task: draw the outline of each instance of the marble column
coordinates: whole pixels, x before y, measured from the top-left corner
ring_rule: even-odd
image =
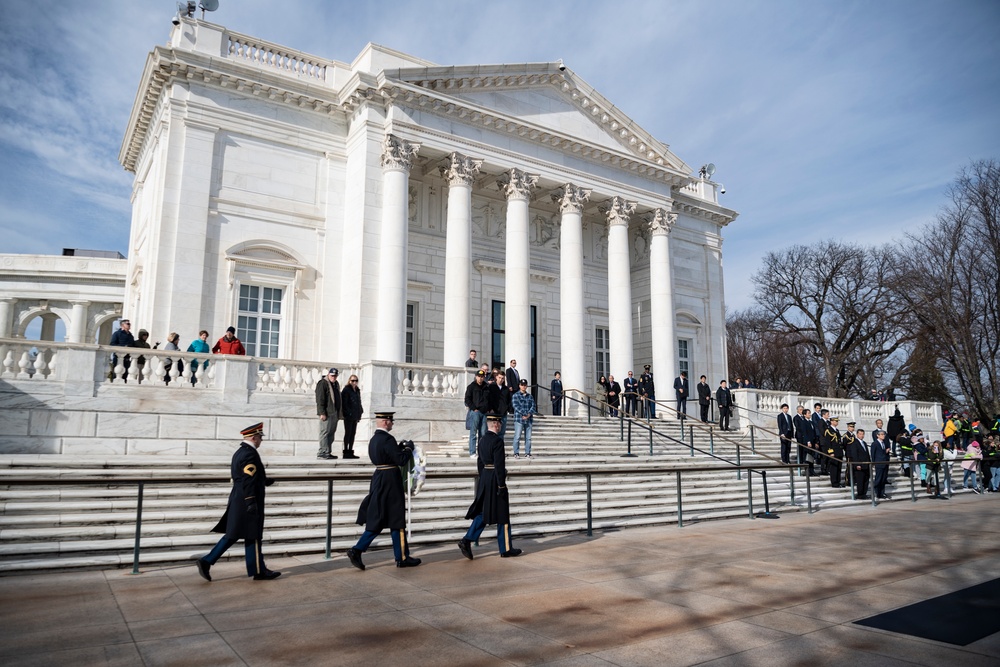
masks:
[[[505,362],[516,358],[520,377],[530,381],[531,375],[530,305],[529,197],[539,177],[516,169],[511,169],[497,182],[507,199],[506,231],[505,284]]]
[[[482,160],[473,159],[457,153],[451,153],[450,166],[442,171],[448,183],[445,273],[444,349],[443,361],[445,366],[463,366],[471,348],[470,329],[471,239],[471,202],[472,184],[482,165]]]
[[[418,144],[387,135],[384,141],[381,159],[383,175],[382,222],[380,237],[379,268],[380,272],[377,316],[376,359],[391,362],[403,362],[405,357],[405,325],[407,286],[408,217],[408,177],[412,161],[419,148]]]
[[[558,194],[553,195],[553,199],[559,203],[561,215],[560,234],[560,266],[559,273],[560,295],[560,340],[561,372],[564,390],[568,392],[575,390],[582,393],[588,393],[586,380],[585,317],[582,214],[583,206],[590,199],[591,190],[567,183]],[[571,401],[566,403],[566,415],[580,414],[580,405]],[[570,394],[580,399],[580,393]]]
[[[72,309],[72,319],[67,336],[68,342],[75,343],[83,343],[86,334],[87,314],[87,309],[89,305],[89,301],[71,301]]]
[[[669,233],[676,221],[676,214],[668,212],[664,209],[656,209],[648,225],[651,233],[650,252],[650,315],[652,346],[653,372],[659,380],[659,386],[668,389],[661,389],[658,397],[662,400],[673,396],[672,390],[668,391],[678,374],[677,363],[672,280],[672,272],[670,264]],[[688,379],[692,387],[696,384],[692,379]],[[666,412],[661,416],[668,416]]]
[[[12,314],[18,299],[10,298],[0,298],[0,338],[10,338],[12,334]]]
[[[616,195],[609,202],[606,209],[606,214],[609,227],[608,234],[608,275],[609,297],[610,371],[619,381],[627,376],[627,370],[633,370],[633,342],[630,249],[628,230],[629,218],[636,208],[636,204]]]
[[[40,337],[39,339],[43,341],[51,341],[55,342],[55,337],[56,325],[60,317],[52,313],[46,313],[41,316],[42,321],[41,328]]]

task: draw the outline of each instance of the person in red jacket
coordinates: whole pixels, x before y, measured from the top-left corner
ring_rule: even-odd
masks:
[[[230,326],[223,337],[221,337],[212,349],[213,353],[219,354],[246,355],[245,347],[235,335],[236,331],[234,327]]]

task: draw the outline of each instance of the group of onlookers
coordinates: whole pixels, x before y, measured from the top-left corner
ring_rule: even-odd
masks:
[[[236,336],[236,329],[230,325],[223,337],[211,348],[208,343],[209,332],[205,330],[199,331],[199,336],[190,343],[186,351],[196,353],[206,354],[210,352],[218,354],[245,355],[246,351],[242,343]],[[149,331],[140,328],[137,339],[131,332],[131,322],[127,319],[122,319],[117,330],[112,334],[109,345],[115,347],[122,347],[146,349],[159,349],[160,341],[149,344]],[[163,350],[180,352],[180,334],[170,331],[163,346]],[[191,385],[196,385],[199,366],[204,370],[208,368],[209,362],[191,361]],[[140,353],[135,360],[139,384],[145,379],[144,370],[147,359]],[[164,372],[163,380],[168,385],[171,380],[171,371],[175,361],[170,357],[163,358]],[[127,383],[129,369],[133,361],[131,353],[122,356],[122,365],[126,370],[121,379]],[[109,374],[111,380],[115,379],[115,372],[119,359],[117,354],[113,354],[110,362],[111,368]],[[177,377],[184,372],[183,360],[177,359]]]
[[[777,418],[782,462],[789,464],[793,440],[798,446],[797,463],[807,464],[809,476],[816,476],[815,466],[819,464],[822,474],[829,474],[832,487],[845,487],[847,479],[842,478],[843,464],[847,466],[848,476],[853,477],[857,497],[867,497],[870,468],[869,463],[874,463],[874,493],[880,498],[889,498],[885,494],[889,463],[893,457],[900,462],[903,475],[918,481],[928,494],[953,493],[953,473],[957,474],[956,465],[963,471],[962,487],[978,493],[1000,491],[1000,414],[988,425],[971,420],[965,416],[946,413],[940,440],[931,438],[913,424],[907,424],[897,408],[885,429],[883,419],[876,419],[869,438],[863,429],[855,429],[855,422],[848,422],[846,432],[839,431],[839,418],[816,403],[812,411],[800,405],[794,416],[790,415],[788,405],[784,404]]]
[[[531,437],[534,415],[539,414],[534,398],[530,392],[528,380],[520,377],[516,360],[512,359],[506,370],[499,368],[490,370],[488,364],[483,363],[476,372],[472,381],[467,387],[464,400],[467,409],[466,427],[469,432],[469,458],[476,458],[479,439],[487,433],[487,416],[494,416],[499,424],[499,435],[502,440],[506,433],[509,417],[513,416],[513,458],[520,459],[520,442],[523,434],[525,459],[531,459]],[[471,350],[466,366],[471,369],[476,367],[475,350]],[[562,384],[557,371],[553,385],[554,392],[557,386],[561,401]],[[553,398],[553,413],[558,415],[556,402]]]

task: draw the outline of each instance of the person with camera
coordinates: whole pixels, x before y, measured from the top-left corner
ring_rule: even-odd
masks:
[[[414,442],[405,440],[398,442],[390,433],[394,423],[394,412],[380,411],[375,413],[376,430],[369,442],[369,458],[376,468],[371,480],[369,493],[362,502],[358,514],[357,523],[366,527],[355,547],[347,549],[347,555],[352,565],[361,570],[366,570],[361,556],[384,529],[388,528],[391,532],[394,557],[398,568],[414,567],[421,564],[421,560],[410,556],[405,534],[406,522],[406,496],[399,467],[407,464],[413,458]]]

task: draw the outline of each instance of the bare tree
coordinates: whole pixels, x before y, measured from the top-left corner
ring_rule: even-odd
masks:
[[[929,344],[942,362],[946,372],[960,389],[969,405],[984,420],[1000,412],[998,365],[1000,356],[1000,163],[993,160],[976,161],[963,170],[949,190],[949,201],[934,222],[908,240],[905,261],[892,265],[900,300],[904,301],[927,335]]]
[[[763,311],[750,309],[727,314],[727,336],[728,366],[732,375],[752,379],[761,389],[782,390],[793,390],[803,394],[816,394],[822,391],[822,372],[814,358],[803,350],[791,348],[785,334],[775,330],[772,320]]]
[[[772,323],[774,333],[781,336],[789,348],[808,351],[820,365],[826,395],[833,396],[865,395],[886,373],[910,335],[902,319],[903,304],[895,298],[887,279],[888,251],[829,241],[813,246],[798,245],[765,255],[763,267],[752,278],[755,285],[755,300]]]

